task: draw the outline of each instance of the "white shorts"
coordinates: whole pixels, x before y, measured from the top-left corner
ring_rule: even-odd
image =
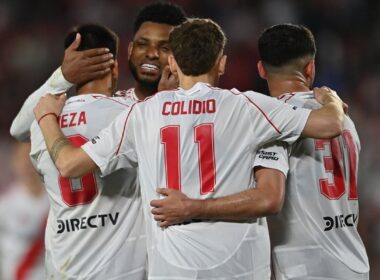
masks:
[[[354,272],[350,268],[343,264],[322,248],[318,246],[308,246],[310,247],[279,249],[274,251],[272,255],[272,280],[294,280],[347,280],[369,280],[369,272],[363,274]]]

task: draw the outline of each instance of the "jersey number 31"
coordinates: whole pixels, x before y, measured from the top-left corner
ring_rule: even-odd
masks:
[[[315,150],[324,150],[329,149],[331,153],[323,157],[324,163],[325,171],[333,174],[333,181],[329,182],[328,178],[323,178],[319,180],[320,188],[321,193],[327,198],[332,200],[339,199],[346,191],[346,186],[344,170],[342,166],[344,159],[341,153],[347,151],[348,156],[349,176],[349,185],[348,200],[358,200],[356,176],[357,162],[357,154],[355,144],[352,136],[350,132],[346,130],[342,134],[344,148],[342,148],[338,138],[327,140],[321,139],[315,140]]]

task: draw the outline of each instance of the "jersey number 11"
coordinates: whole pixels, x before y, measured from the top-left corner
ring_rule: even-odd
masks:
[[[215,155],[214,154],[214,128],[213,124],[208,123],[206,124],[201,124],[194,127],[194,142],[198,147],[198,159],[199,175],[201,184],[200,189],[200,194],[206,194],[214,191],[216,180]],[[171,188],[180,191],[181,189],[181,158],[180,135],[180,125],[171,125],[161,128],[161,142],[164,146],[164,150],[166,174],[167,188]]]

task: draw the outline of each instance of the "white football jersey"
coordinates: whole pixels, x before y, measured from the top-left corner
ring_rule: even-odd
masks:
[[[32,145],[31,158],[38,171],[43,177],[51,203],[51,210],[49,214],[46,232],[46,265],[49,279],[143,279],[146,260],[146,251],[145,228],[143,222],[140,191],[136,184],[137,173],[136,169],[120,170],[102,179],[97,171],[76,179],[69,179],[61,177],[50,157],[43,139],[39,126],[34,122],[31,129],[31,139]],[[100,130],[108,125],[123,111],[129,111],[134,101],[132,97],[109,97],[100,94],[77,95],[68,99],[58,121],[63,132],[75,146],[80,146],[98,134]]]
[[[33,109],[37,104],[40,98],[48,94],[60,94],[69,90],[75,85],[65,79],[62,72],[61,67],[58,67],[54,72],[44,84],[30,95],[28,97],[25,101],[22,107],[14,119],[11,126],[10,130],[10,134],[18,140],[24,142],[30,142],[30,128],[34,120],[34,116]],[[120,90],[115,93],[115,96],[125,96],[131,98],[136,101],[138,101],[134,88],[131,88],[127,90]]]
[[[346,117],[344,123],[344,130],[341,136],[330,140],[319,140],[307,138],[300,139],[289,147],[289,172],[286,185],[286,192],[284,205],[281,213],[276,217],[271,218],[271,237],[275,267],[285,279],[315,279],[312,277],[331,277],[328,279],[365,279],[362,274],[368,275],[369,268],[367,255],[363,244],[357,230],[358,216],[358,202],[357,187],[358,159],[360,148],[359,138],[354,125],[350,118]],[[278,147],[267,147],[259,151],[255,165],[263,165],[269,167],[272,162],[275,166],[285,162],[285,170],[287,154]],[[282,95],[279,99],[293,106],[313,109],[321,107],[311,92]]]
[[[250,92],[242,94],[211,87],[203,83],[197,83],[191,90],[161,91],[154,96],[134,105],[130,112],[125,111],[107,128],[82,147],[106,175],[120,168],[134,166],[138,163],[144,211],[147,227],[149,266],[149,279],[211,279],[211,277],[249,279],[256,275],[262,264],[252,257],[256,242],[268,242],[258,238],[256,222],[252,220],[236,223],[232,222],[194,221],[161,229],[153,219],[149,202],[160,197],[156,192],[156,187],[167,187],[182,191],[189,197],[202,199],[225,196],[248,189],[251,184],[253,162],[255,154],[259,146],[271,140],[280,139],[291,143],[298,138],[303,129],[309,114],[310,110],[296,109],[258,93]],[[261,253],[269,258],[269,251]]]
[[[37,197],[30,194],[23,185],[17,184],[10,186],[10,190],[1,196],[0,203],[0,279],[7,280],[25,279],[26,280],[38,280],[45,279],[44,258],[44,244],[43,239],[46,220],[49,209],[49,201],[45,193]]]

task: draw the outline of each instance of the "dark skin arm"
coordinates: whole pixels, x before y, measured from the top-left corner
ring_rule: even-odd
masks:
[[[114,63],[113,54],[106,48],[100,48],[90,49],[82,51],[78,51],[77,49],[80,45],[81,37],[78,32],[76,38],[73,42],[65,51],[63,60],[61,68],[63,75],[67,81],[73,84],[82,84],[88,81],[100,78],[102,77],[110,71],[111,71],[111,67]]]
[[[165,198],[151,201],[150,205],[153,207],[151,211],[155,220],[159,222],[159,227],[166,227],[194,219],[206,219],[230,221],[238,221],[247,220],[269,215],[277,214],[281,209],[284,201],[285,183],[286,178],[284,174],[278,170],[260,167],[256,169],[255,173],[256,181],[256,188],[249,189],[238,193],[223,197],[202,200],[200,199],[193,199],[178,191],[171,189],[161,188],[157,189],[158,193],[165,196]]]

